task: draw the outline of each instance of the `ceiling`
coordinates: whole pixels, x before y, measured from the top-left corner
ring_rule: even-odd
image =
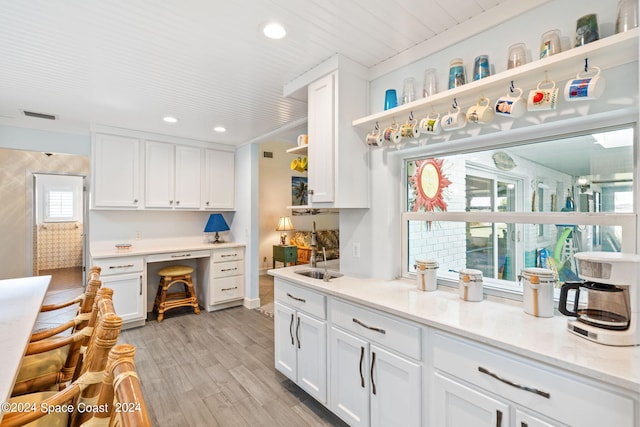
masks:
[[[0,0],[0,124],[86,133],[95,124],[235,145],[304,132],[307,112],[306,101],[283,97],[284,86],[335,54],[340,54],[366,67],[372,76],[382,74],[396,63],[424,53],[425,42],[440,39],[439,48],[446,47],[442,37],[454,33],[469,36],[524,10],[548,1],[493,0],[178,0]],[[266,39],[261,32],[261,26],[272,20],[281,22],[287,30],[287,37],[280,40]],[[23,116],[23,110],[56,115],[57,122]],[[162,122],[164,116],[174,116],[179,120],[175,125]],[[215,133],[214,126],[225,126],[227,133]]]

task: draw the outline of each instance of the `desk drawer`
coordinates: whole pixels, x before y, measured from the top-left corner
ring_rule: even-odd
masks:
[[[224,262],[236,260],[242,260],[244,257],[244,250],[242,247],[236,248],[221,249],[212,251],[212,258],[213,262]]]
[[[420,327],[373,312],[363,308],[333,299],[331,305],[332,323],[348,331],[352,332],[372,342],[377,343],[417,360],[421,360],[421,331]]]
[[[121,274],[137,272],[142,272],[144,267],[144,261],[142,257],[138,256],[133,256],[131,257],[103,258],[93,260],[93,265],[101,268],[101,276],[107,276],[117,274]]]
[[[153,262],[176,261],[183,259],[187,259],[209,257],[212,253],[208,250],[199,250],[195,251],[183,251],[168,253],[153,254],[147,256],[147,262],[151,263]]]
[[[226,277],[214,280],[212,288],[212,298],[210,302],[212,304],[217,304],[229,300],[243,297],[244,276],[234,276],[232,277]]]
[[[433,342],[433,362],[436,369],[446,372],[525,407],[572,426],[633,426],[633,400],[609,391],[601,385],[567,372],[563,372],[506,352],[444,334],[435,332]]]
[[[215,278],[230,277],[228,276],[242,275],[244,272],[244,263],[243,259],[238,261],[234,261],[213,263],[213,277]]]
[[[275,282],[274,299],[298,310],[315,316],[320,319],[326,319],[326,297],[323,295],[299,286],[294,285],[276,278]]]

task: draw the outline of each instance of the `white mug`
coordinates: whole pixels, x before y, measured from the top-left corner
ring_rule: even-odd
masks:
[[[460,129],[466,126],[467,122],[467,116],[457,107],[453,110],[449,110],[448,114],[444,115],[440,121],[442,129],[446,131],[451,131],[455,130]]]
[[[489,99],[484,97],[479,99],[475,106],[470,107],[467,113],[467,118],[469,122],[483,124],[490,123],[493,119],[495,115],[493,108]]]
[[[302,146],[308,144],[308,135],[306,134],[302,134],[297,137],[297,142],[298,146]]]
[[[376,130],[374,130],[369,133],[366,138],[366,143],[371,146],[381,146],[383,143],[383,139],[380,132]]]
[[[428,116],[420,121],[420,126],[419,126],[421,134],[434,135],[438,135],[441,133],[442,129],[440,121],[440,114],[434,112],[432,116],[431,112]]]
[[[557,106],[558,96],[558,89],[553,81],[544,81],[539,83],[536,89],[530,91],[527,104],[528,111],[536,111],[555,110]],[[550,85],[552,86],[549,88],[543,88],[544,85]]]
[[[496,102],[494,110],[497,115],[517,118],[522,116],[527,111],[527,101],[521,96],[523,92],[521,88],[516,88],[512,90],[515,95],[508,94],[505,96],[499,98]]]
[[[393,144],[397,144],[401,142],[402,138],[397,126],[392,126],[385,128],[382,133],[382,135],[383,143],[388,142]]]
[[[538,317],[554,317],[554,302],[553,297],[556,281],[552,270],[543,268],[525,268],[522,273],[518,278],[523,280],[523,305],[525,313]]]
[[[576,78],[568,81],[565,87],[564,96],[566,101],[594,100],[600,97],[604,91],[605,87],[605,81],[603,77],[600,77],[600,69],[597,67],[590,67],[592,69],[582,75],[579,72]],[[595,75],[589,76],[591,70],[595,70]]]

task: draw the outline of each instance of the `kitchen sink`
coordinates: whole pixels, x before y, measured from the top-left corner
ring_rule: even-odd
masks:
[[[321,268],[316,268],[312,269],[299,270],[295,271],[295,273],[308,277],[316,279],[325,279],[325,272],[327,276],[326,280],[328,280],[339,277],[344,275],[335,271],[329,270],[325,270]]]

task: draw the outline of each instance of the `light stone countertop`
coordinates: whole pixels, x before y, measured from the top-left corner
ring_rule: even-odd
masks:
[[[295,270],[309,268],[299,265],[290,267],[268,270],[270,275],[314,290],[431,327],[458,335],[562,369],[635,392],[640,393],[640,346],[628,347],[612,347],[589,341],[567,331],[567,317],[559,315],[549,318],[538,318],[525,313],[520,303],[496,298],[486,298],[480,302],[466,302],[460,299],[456,289],[440,286],[435,292],[424,292],[417,290],[414,281],[402,280],[383,281],[374,279],[345,276],[332,279],[328,282],[295,274]]]
[[[92,242],[90,249],[91,258],[107,258],[131,256],[139,256],[162,253],[188,251],[205,250],[220,249],[243,246],[243,243],[233,242],[227,242],[214,244],[208,243],[204,237],[188,237],[184,238],[162,239],[145,239],[129,241],[110,241]],[[115,249],[117,243],[129,243],[132,245],[130,249],[125,250]]]
[[[0,403],[7,402],[11,394],[19,368],[34,326],[50,282],[52,276],[39,276],[14,279],[0,280],[0,301],[2,305],[0,312],[0,342],[2,346],[0,353],[0,392]],[[0,421],[2,418],[4,408],[0,408]]]

